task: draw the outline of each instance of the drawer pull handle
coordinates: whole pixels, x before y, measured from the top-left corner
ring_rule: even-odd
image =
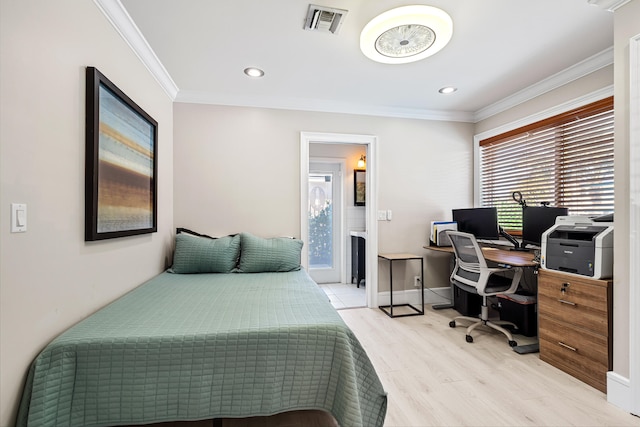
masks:
[[[577,304],[573,302],[562,299],[558,299],[558,303],[559,302],[563,304],[571,305],[572,306],[576,306]]]
[[[574,352],[577,352],[577,349],[562,342],[558,342],[559,345]]]

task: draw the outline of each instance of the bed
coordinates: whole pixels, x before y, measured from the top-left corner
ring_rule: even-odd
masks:
[[[265,258],[263,242],[261,251],[252,251],[243,239],[242,252],[230,271],[189,274],[175,273],[175,268],[153,278],[61,334],[40,353],[30,367],[18,415],[17,426],[110,426],[269,415],[294,410],[320,409],[330,412],[341,426],[382,426],[386,411],[386,394],[368,357],[357,339],[332,306],[324,293],[299,266],[288,271],[249,272],[255,264],[265,263],[267,257],[282,264],[282,257],[270,247]],[[250,263],[242,264],[242,256],[254,257]],[[189,252],[190,259],[201,251]]]

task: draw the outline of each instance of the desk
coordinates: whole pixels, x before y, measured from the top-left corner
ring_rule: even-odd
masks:
[[[390,317],[402,317],[420,315],[424,315],[424,278],[423,257],[416,255],[404,253],[397,254],[378,254],[379,259],[383,259],[389,261],[389,270],[390,280],[389,284],[390,288],[390,304],[386,306],[380,306],[378,307]],[[408,261],[411,260],[420,260],[420,272],[421,294],[421,310],[410,304],[398,304],[394,306],[393,301],[393,265],[394,261]],[[394,307],[409,307],[414,312],[403,314],[394,314],[393,311]]]
[[[532,252],[518,251],[513,251],[509,250],[483,246],[481,248],[486,260],[505,265],[520,267],[536,267],[540,264],[534,260],[536,255]],[[426,249],[454,254],[453,247],[423,246]]]
[[[500,264],[509,266],[524,267],[536,267],[540,264],[535,260],[535,254],[531,252],[519,251],[513,251],[506,249],[502,249],[491,247],[482,246],[481,248],[486,260]],[[437,246],[428,246],[426,245],[422,247],[429,250],[454,254],[454,249],[450,246],[441,247]],[[446,304],[436,304],[431,307],[436,310],[440,309],[453,308],[453,302]]]

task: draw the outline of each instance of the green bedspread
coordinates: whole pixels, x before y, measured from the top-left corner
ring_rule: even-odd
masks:
[[[179,274],[163,273],[125,295],[63,333],[45,348],[31,365],[19,410],[17,426],[109,426],[169,421],[269,415],[289,410],[322,409],[331,412],[341,426],[382,426],[386,411],[386,395],[368,357],[355,336],[332,307],[323,291],[312,281],[304,270],[286,273],[226,274]]]

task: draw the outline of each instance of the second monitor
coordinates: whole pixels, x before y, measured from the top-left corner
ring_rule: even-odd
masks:
[[[457,222],[458,231],[466,232],[474,235],[476,239],[497,240],[500,238],[500,232],[498,224],[498,216],[496,207],[483,207],[479,208],[452,209],[452,217],[453,221]]]
[[[453,221],[458,222],[458,230],[473,234],[477,239],[488,240],[498,240],[503,237],[510,242],[513,246],[512,250],[525,250],[523,246],[519,241],[504,230],[499,226],[497,208],[495,207],[482,207],[480,208],[454,209],[452,211]]]

